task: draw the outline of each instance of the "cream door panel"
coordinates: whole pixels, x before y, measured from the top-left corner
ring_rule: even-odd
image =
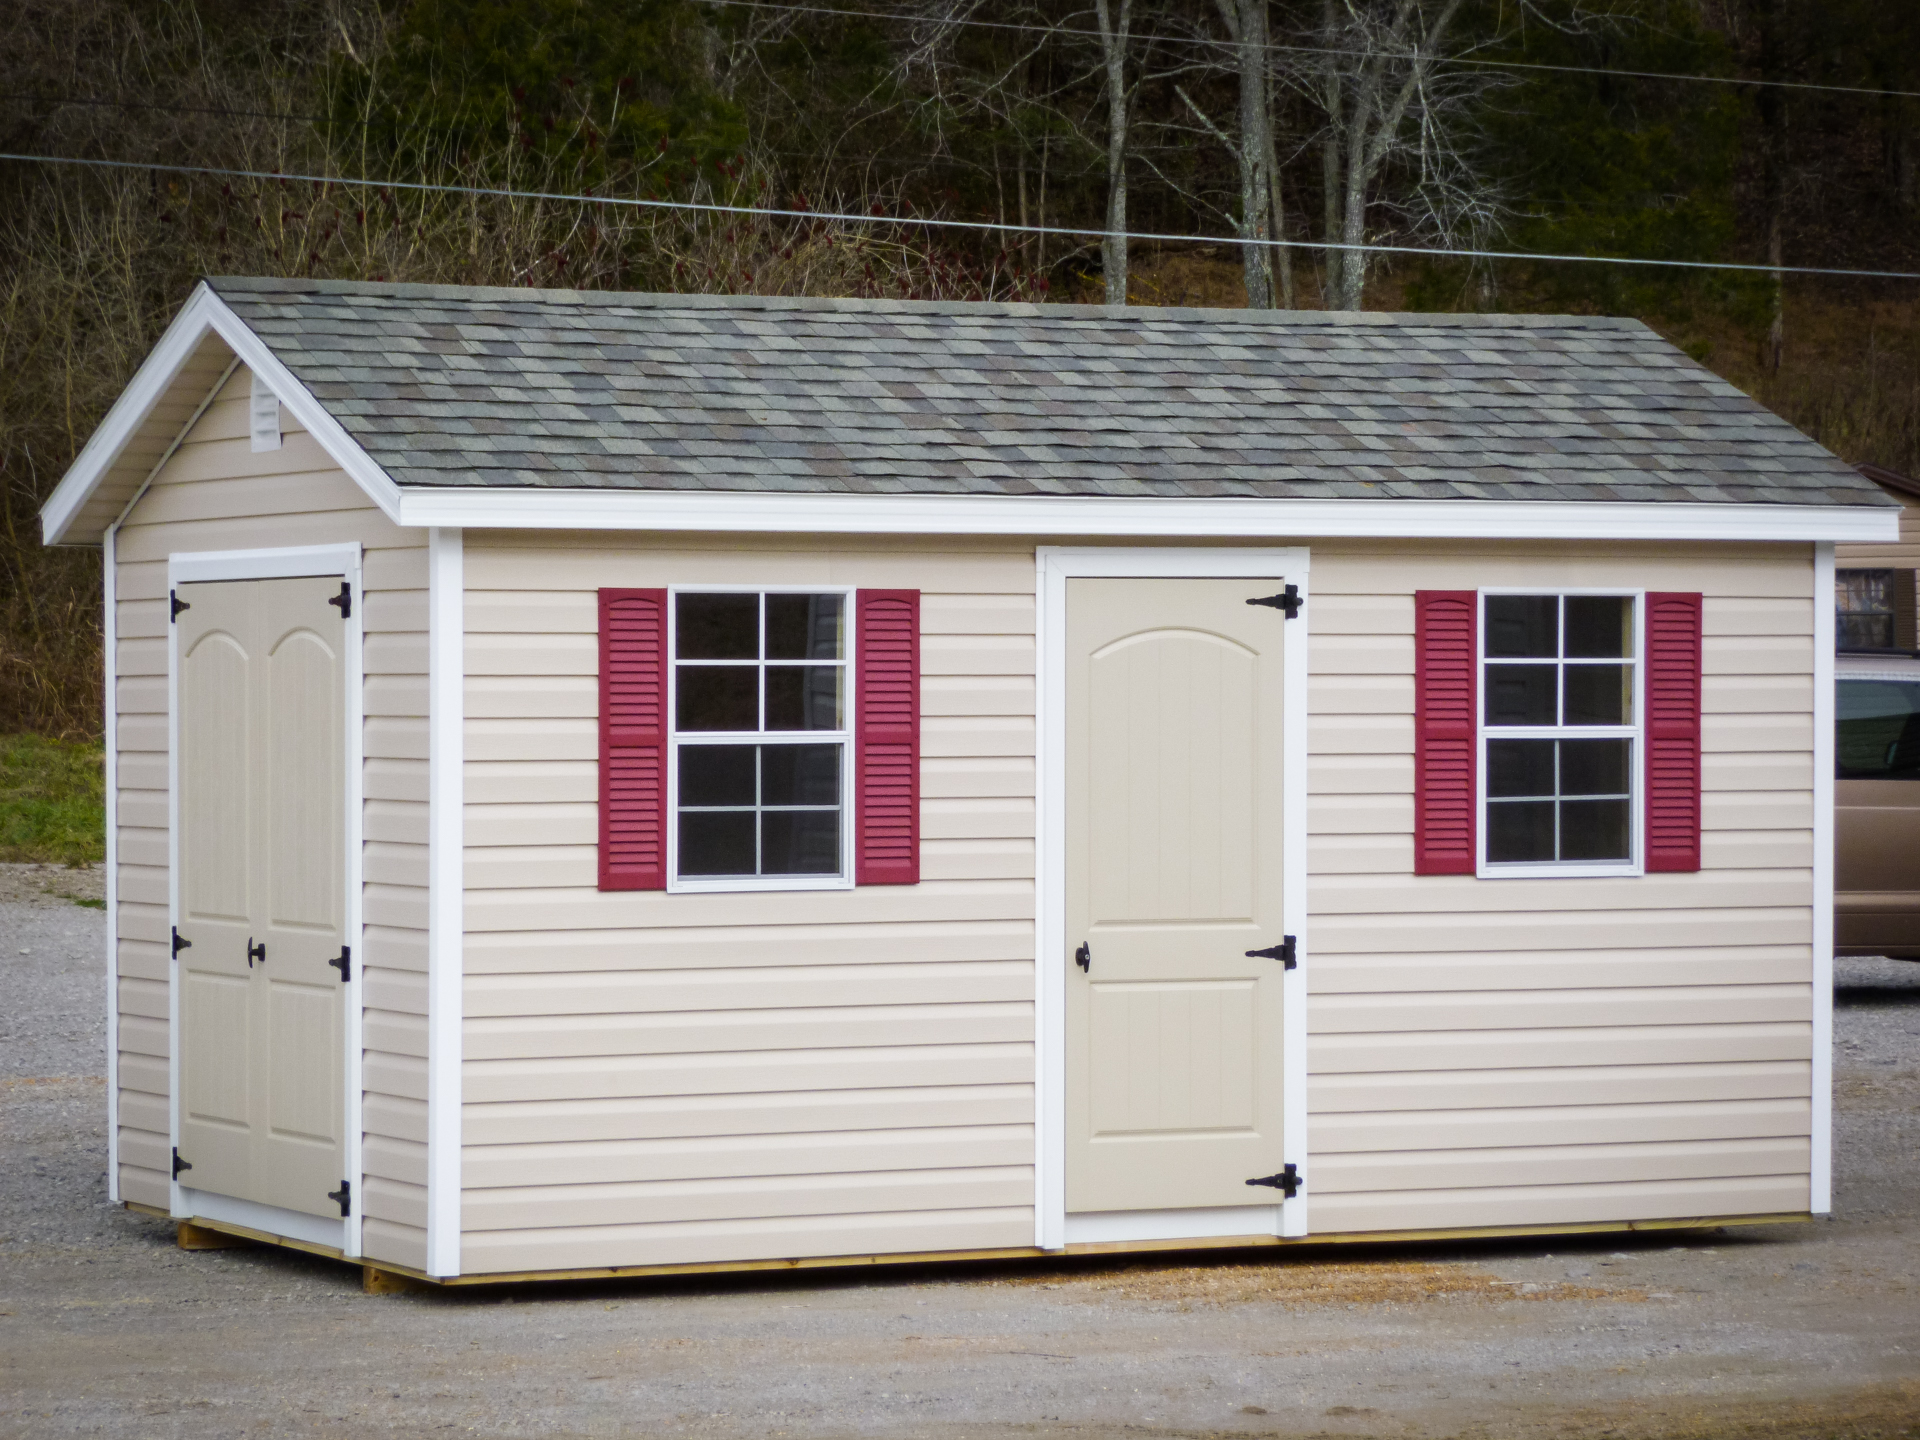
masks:
[[[1278,1199],[1278,1192],[1245,1184],[1281,1167],[1282,964],[1245,954],[1281,942],[1281,756],[1283,615],[1245,602],[1275,589],[1271,580],[1072,579],[1067,582],[1067,941],[1070,952],[1085,942],[1091,961],[1085,971],[1068,960],[1067,1207],[1070,1212],[1248,1205]]]
[[[327,601],[339,591],[338,577],[182,584],[180,624],[180,934],[190,947],[182,950],[182,1158],[193,1168],[181,1178],[194,1188],[336,1219],[344,1163],[344,980],[332,961],[344,945],[344,619]]]

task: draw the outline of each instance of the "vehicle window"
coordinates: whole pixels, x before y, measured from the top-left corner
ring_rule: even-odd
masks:
[[[1920,779],[1920,681],[1841,678],[1838,683],[1837,708],[1837,775],[1847,779]]]

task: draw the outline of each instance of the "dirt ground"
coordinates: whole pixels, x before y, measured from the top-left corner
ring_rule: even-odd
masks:
[[[266,1249],[181,1253],[168,1225],[108,1206],[104,1186],[101,929],[84,875],[0,868],[0,1436],[160,1437],[434,1435],[621,1437],[1377,1436],[1382,1437],[1920,1437],[1920,964],[1843,960],[1838,988],[1838,1184],[1833,1220],[1756,1230],[1228,1255],[1131,1263],[1046,1262],[1009,1266],[560,1286],[365,1297],[348,1266]]]

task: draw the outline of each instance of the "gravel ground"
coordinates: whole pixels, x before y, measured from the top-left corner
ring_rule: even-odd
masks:
[[[1842,960],[1838,1002],[1838,1186],[1834,1220],[1754,1231],[1307,1251],[1121,1263],[1076,1262],[362,1296],[355,1269],[263,1248],[181,1253],[168,1226],[105,1203],[99,912],[59,896],[88,897],[85,875],[0,866],[0,1435],[170,1437],[380,1435],[934,1437],[1065,1436],[1920,1437],[1920,963]]]

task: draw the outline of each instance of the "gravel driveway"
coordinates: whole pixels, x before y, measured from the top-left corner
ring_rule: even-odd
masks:
[[[45,891],[87,897],[86,877],[0,866],[0,1345],[0,1435],[169,1437],[477,1434],[485,1436],[1302,1436],[1920,1436],[1920,963],[1840,962],[1837,1217],[1828,1222],[1714,1234],[1290,1251],[1209,1260],[1004,1266],[598,1284],[364,1297],[356,1270],[292,1253],[249,1249],[183,1254],[166,1224],[107,1206],[104,1186],[101,913]]]

